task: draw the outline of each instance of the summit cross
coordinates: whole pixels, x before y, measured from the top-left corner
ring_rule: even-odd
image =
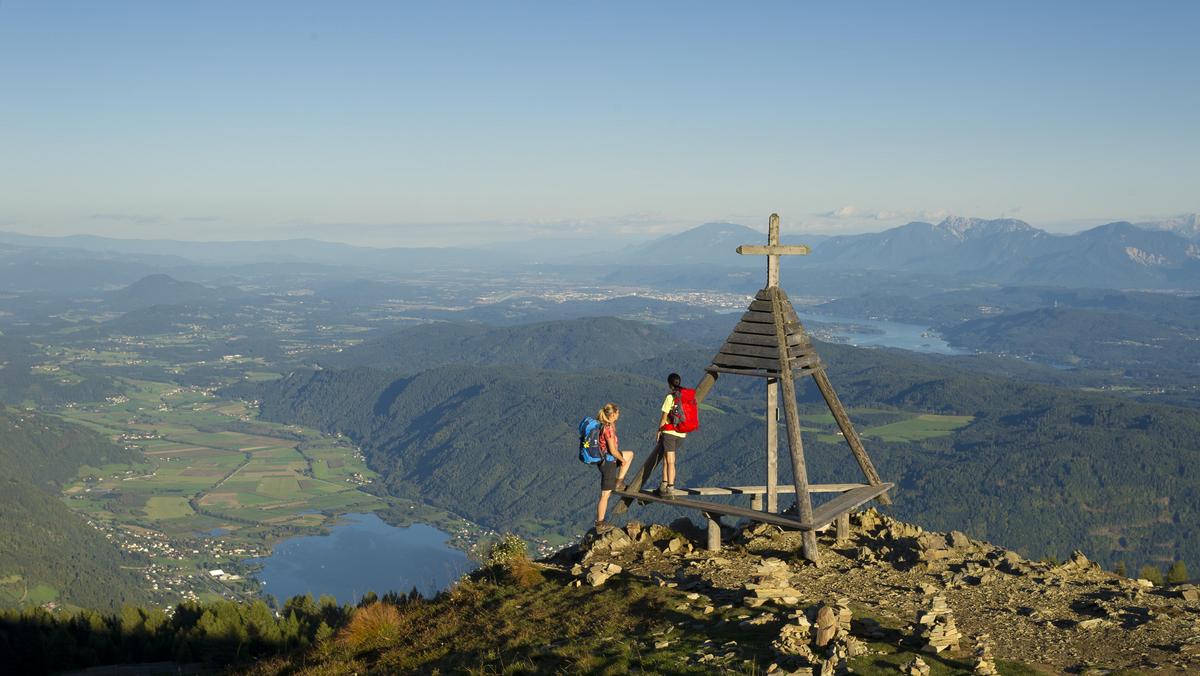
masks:
[[[779,287],[779,256],[784,255],[809,255],[810,247],[803,245],[781,245],[779,233],[779,216],[772,213],[769,219],[768,242],[767,246],[757,245],[742,245],[736,248],[736,253],[743,255],[766,255],[768,259],[767,287]]]

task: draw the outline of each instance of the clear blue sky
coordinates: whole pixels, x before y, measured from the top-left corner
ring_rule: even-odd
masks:
[[[772,210],[794,228],[860,230],[946,213],[991,217],[1009,215],[1055,229],[1105,219],[1135,219],[1200,210],[1200,2],[874,3],[546,3],[234,2],[0,0],[0,230],[194,238],[314,236],[360,242],[450,243],[456,236],[517,237],[561,230],[667,230],[725,218],[760,227]]]

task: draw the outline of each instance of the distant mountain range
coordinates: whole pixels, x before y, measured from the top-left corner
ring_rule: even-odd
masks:
[[[1200,241],[1200,213],[1184,214],[1160,221],[1140,222],[1135,225],[1139,227],[1150,230],[1159,230],[1173,232],[1194,241]]]
[[[186,242],[163,240],[125,240],[89,236],[43,237],[0,232],[0,283],[12,289],[55,288],[57,278],[73,264],[58,260],[32,265],[25,252],[60,252],[80,269],[117,265],[116,256],[130,257],[143,274],[197,262],[205,265],[292,264],[338,266],[346,269],[403,270],[444,270],[458,267],[482,269],[533,263],[560,264],[556,269],[613,283],[648,284],[694,289],[739,289],[756,285],[758,278],[742,277],[764,264],[760,256],[739,256],[734,253],[739,244],[765,243],[765,232],[734,223],[706,223],[689,230],[615,250],[604,250],[579,243],[531,248],[497,246],[486,248],[369,248],[304,239],[276,241]],[[1054,235],[1020,220],[950,217],[938,223],[914,222],[880,232],[852,235],[784,234],[784,244],[804,243],[814,247],[810,257],[784,260],[785,270],[887,271],[916,275],[935,275],[1019,285],[1164,289],[1200,289],[1200,215],[1188,214],[1161,221],[1136,223],[1114,222],[1071,235]],[[84,267],[73,261],[83,253],[97,258]],[[111,280],[116,272],[103,273]]]
[[[724,222],[713,222],[704,224],[682,232],[665,236],[648,243],[631,246],[616,254],[615,258],[622,263],[655,263],[663,265],[710,264],[729,266],[760,266],[764,264],[761,256],[739,256],[735,254],[737,246],[747,244],[766,244],[766,233],[743,225]],[[785,234],[780,238],[783,244],[807,244],[811,246],[830,238],[826,235],[807,235],[797,236]]]
[[[953,217],[936,224],[916,222],[877,233],[834,237],[817,245],[812,256],[804,262],[812,266],[831,269],[872,269],[945,274],[1003,283],[1115,288],[1200,288],[1200,245],[1175,231],[1187,227],[1187,222],[1160,228],[1139,227],[1127,222],[1108,223],[1073,235],[1053,235],[1016,219],[989,220]]]

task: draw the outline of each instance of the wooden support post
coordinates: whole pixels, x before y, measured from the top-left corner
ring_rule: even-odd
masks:
[[[779,512],[777,487],[778,479],[778,379],[768,378],[766,384],[766,474],[766,511],[773,514]],[[778,255],[767,255],[767,288],[778,288],[780,279],[780,261]],[[768,229],[768,246],[776,246],[780,244],[780,220],[777,214],[770,214]]]
[[[780,376],[783,392],[783,399],[798,511],[797,515],[802,523],[812,524],[813,520],[813,512],[809,490],[801,437],[794,382],[786,338],[785,320],[783,310],[781,295],[778,287],[771,287],[774,320],[778,344]],[[803,556],[814,563],[820,564],[820,557],[814,531],[808,530],[802,534]]]
[[[703,402],[718,378],[718,374],[713,372],[707,372],[695,389],[696,392],[695,397],[698,404]]]
[[[836,541],[839,543],[843,543],[849,540],[850,529],[849,518],[849,513],[846,512],[839,515],[836,520]]]
[[[720,517],[711,513],[704,513],[707,520],[707,550],[712,551],[719,551],[721,547],[721,538]]]
[[[819,369],[812,372],[813,379],[827,404],[863,473],[869,484],[878,485],[882,482],[857,433],[851,422],[847,413],[837,394],[823,369]],[[886,492],[878,498],[879,502],[886,505],[891,504],[891,500]]]
[[[756,493],[751,495],[751,509],[758,511],[762,511],[763,507],[763,495]]]
[[[649,479],[654,470],[662,458],[658,450],[657,440],[653,449],[648,453],[645,461],[638,471],[632,475],[627,485],[630,492],[639,492]],[[697,403],[701,403],[717,380],[718,375],[710,372],[704,376],[696,388],[696,397]],[[613,508],[614,515],[624,514],[633,500],[632,498],[622,498]]]
[[[766,385],[766,492],[766,511],[778,514],[778,380],[774,378],[768,378]]]

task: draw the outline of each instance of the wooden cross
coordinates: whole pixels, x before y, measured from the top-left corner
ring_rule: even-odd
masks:
[[[778,378],[768,378],[766,385],[766,418],[767,422],[766,451],[767,476],[766,481],[766,510],[770,513],[778,513],[778,424],[779,420],[778,397]],[[779,269],[780,255],[809,255],[810,247],[803,245],[780,245],[779,218],[777,214],[771,214],[769,219],[768,242],[767,246],[755,245],[744,245],[737,247],[736,252],[742,255],[766,255],[768,260],[767,277],[767,288],[778,287],[780,279]]]
[[[742,255],[767,255],[768,262],[767,287],[779,287],[779,256],[784,255],[809,255],[810,247],[803,245],[781,245],[779,233],[779,218],[777,214],[771,214],[769,219],[768,242],[767,246],[757,245],[744,245],[737,247],[736,252]]]

